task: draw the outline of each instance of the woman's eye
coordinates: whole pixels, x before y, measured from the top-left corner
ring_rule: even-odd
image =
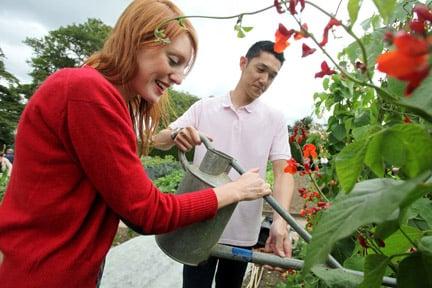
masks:
[[[179,63],[179,59],[176,57],[171,56],[170,58],[169,56],[169,61],[170,65],[178,65]]]

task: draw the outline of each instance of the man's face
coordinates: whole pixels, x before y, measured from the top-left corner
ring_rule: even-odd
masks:
[[[253,58],[249,61],[244,57],[241,58],[240,63],[242,74],[240,81],[243,88],[246,94],[251,101],[253,101],[261,96],[267,89],[275,78],[281,67],[281,62],[274,56],[270,53],[266,52],[261,52],[259,56]]]

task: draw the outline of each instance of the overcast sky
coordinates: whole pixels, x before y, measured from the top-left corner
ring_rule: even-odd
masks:
[[[29,82],[31,78],[28,75],[30,68],[26,63],[32,56],[32,49],[21,42],[27,37],[42,37],[50,31],[66,25],[83,23],[89,18],[98,18],[112,27],[124,8],[129,4],[131,0],[79,0],[69,1],[47,0],[1,0],[0,9],[0,45],[6,57],[6,69],[24,82]],[[289,14],[278,14],[272,9],[257,15],[245,16],[242,25],[255,27],[245,38],[238,39],[233,29],[236,20],[191,19],[198,32],[199,40],[199,52],[194,68],[184,82],[175,89],[188,92],[199,97],[217,96],[224,94],[235,86],[240,76],[239,61],[240,56],[245,54],[250,45],[259,40],[274,40],[274,34],[279,23],[283,23],[287,28],[298,28]],[[293,42],[285,51],[286,60],[278,76],[262,98],[265,102],[283,111],[289,123],[312,114],[313,108],[313,93],[321,91],[322,79],[314,79],[314,74],[320,70],[320,64],[326,57],[319,52],[301,59],[301,44],[304,42],[313,47],[311,40]],[[191,0],[173,0],[188,15],[202,15],[225,16],[233,15],[243,12],[251,12],[273,4],[273,0],[223,0],[213,1]],[[316,11],[313,7],[307,6],[301,15],[311,31],[321,40],[322,30],[328,21],[327,17]],[[333,56],[351,41],[339,27],[335,32],[336,40],[331,33],[327,47]],[[314,1],[333,14],[340,1],[336,0],[319,1]],[[346,22],[348,18],[346,10],[347,0],[343,0],[337,17]],[[361,14],[369,16],[375,11],[362,7]]]

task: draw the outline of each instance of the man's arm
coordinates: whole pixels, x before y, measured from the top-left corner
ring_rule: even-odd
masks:
[[[273,195],[277,201],[287,212],[290,206],[294,190],[294,179],[292,175],[284,172],[284,169],[286,165],[286,160],[273,160],[274,186]],[[287,224],[285,220],[276,212],[273,213],[273,222],[270,231],[269,237],[266,243],[267,249],[269,248],[276,254],[282,257],[291,257],[291,241]]]

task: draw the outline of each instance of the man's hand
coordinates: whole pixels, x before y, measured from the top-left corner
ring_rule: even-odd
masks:
[[[271,251],[275,254],[281,257],[291,257],[291,247],[292,245],[291,240],[287,226],[286,222],[282,219],[277,219],[273,221],[271,226],[269,236],[266,242],[265,247],[265,251]]]

